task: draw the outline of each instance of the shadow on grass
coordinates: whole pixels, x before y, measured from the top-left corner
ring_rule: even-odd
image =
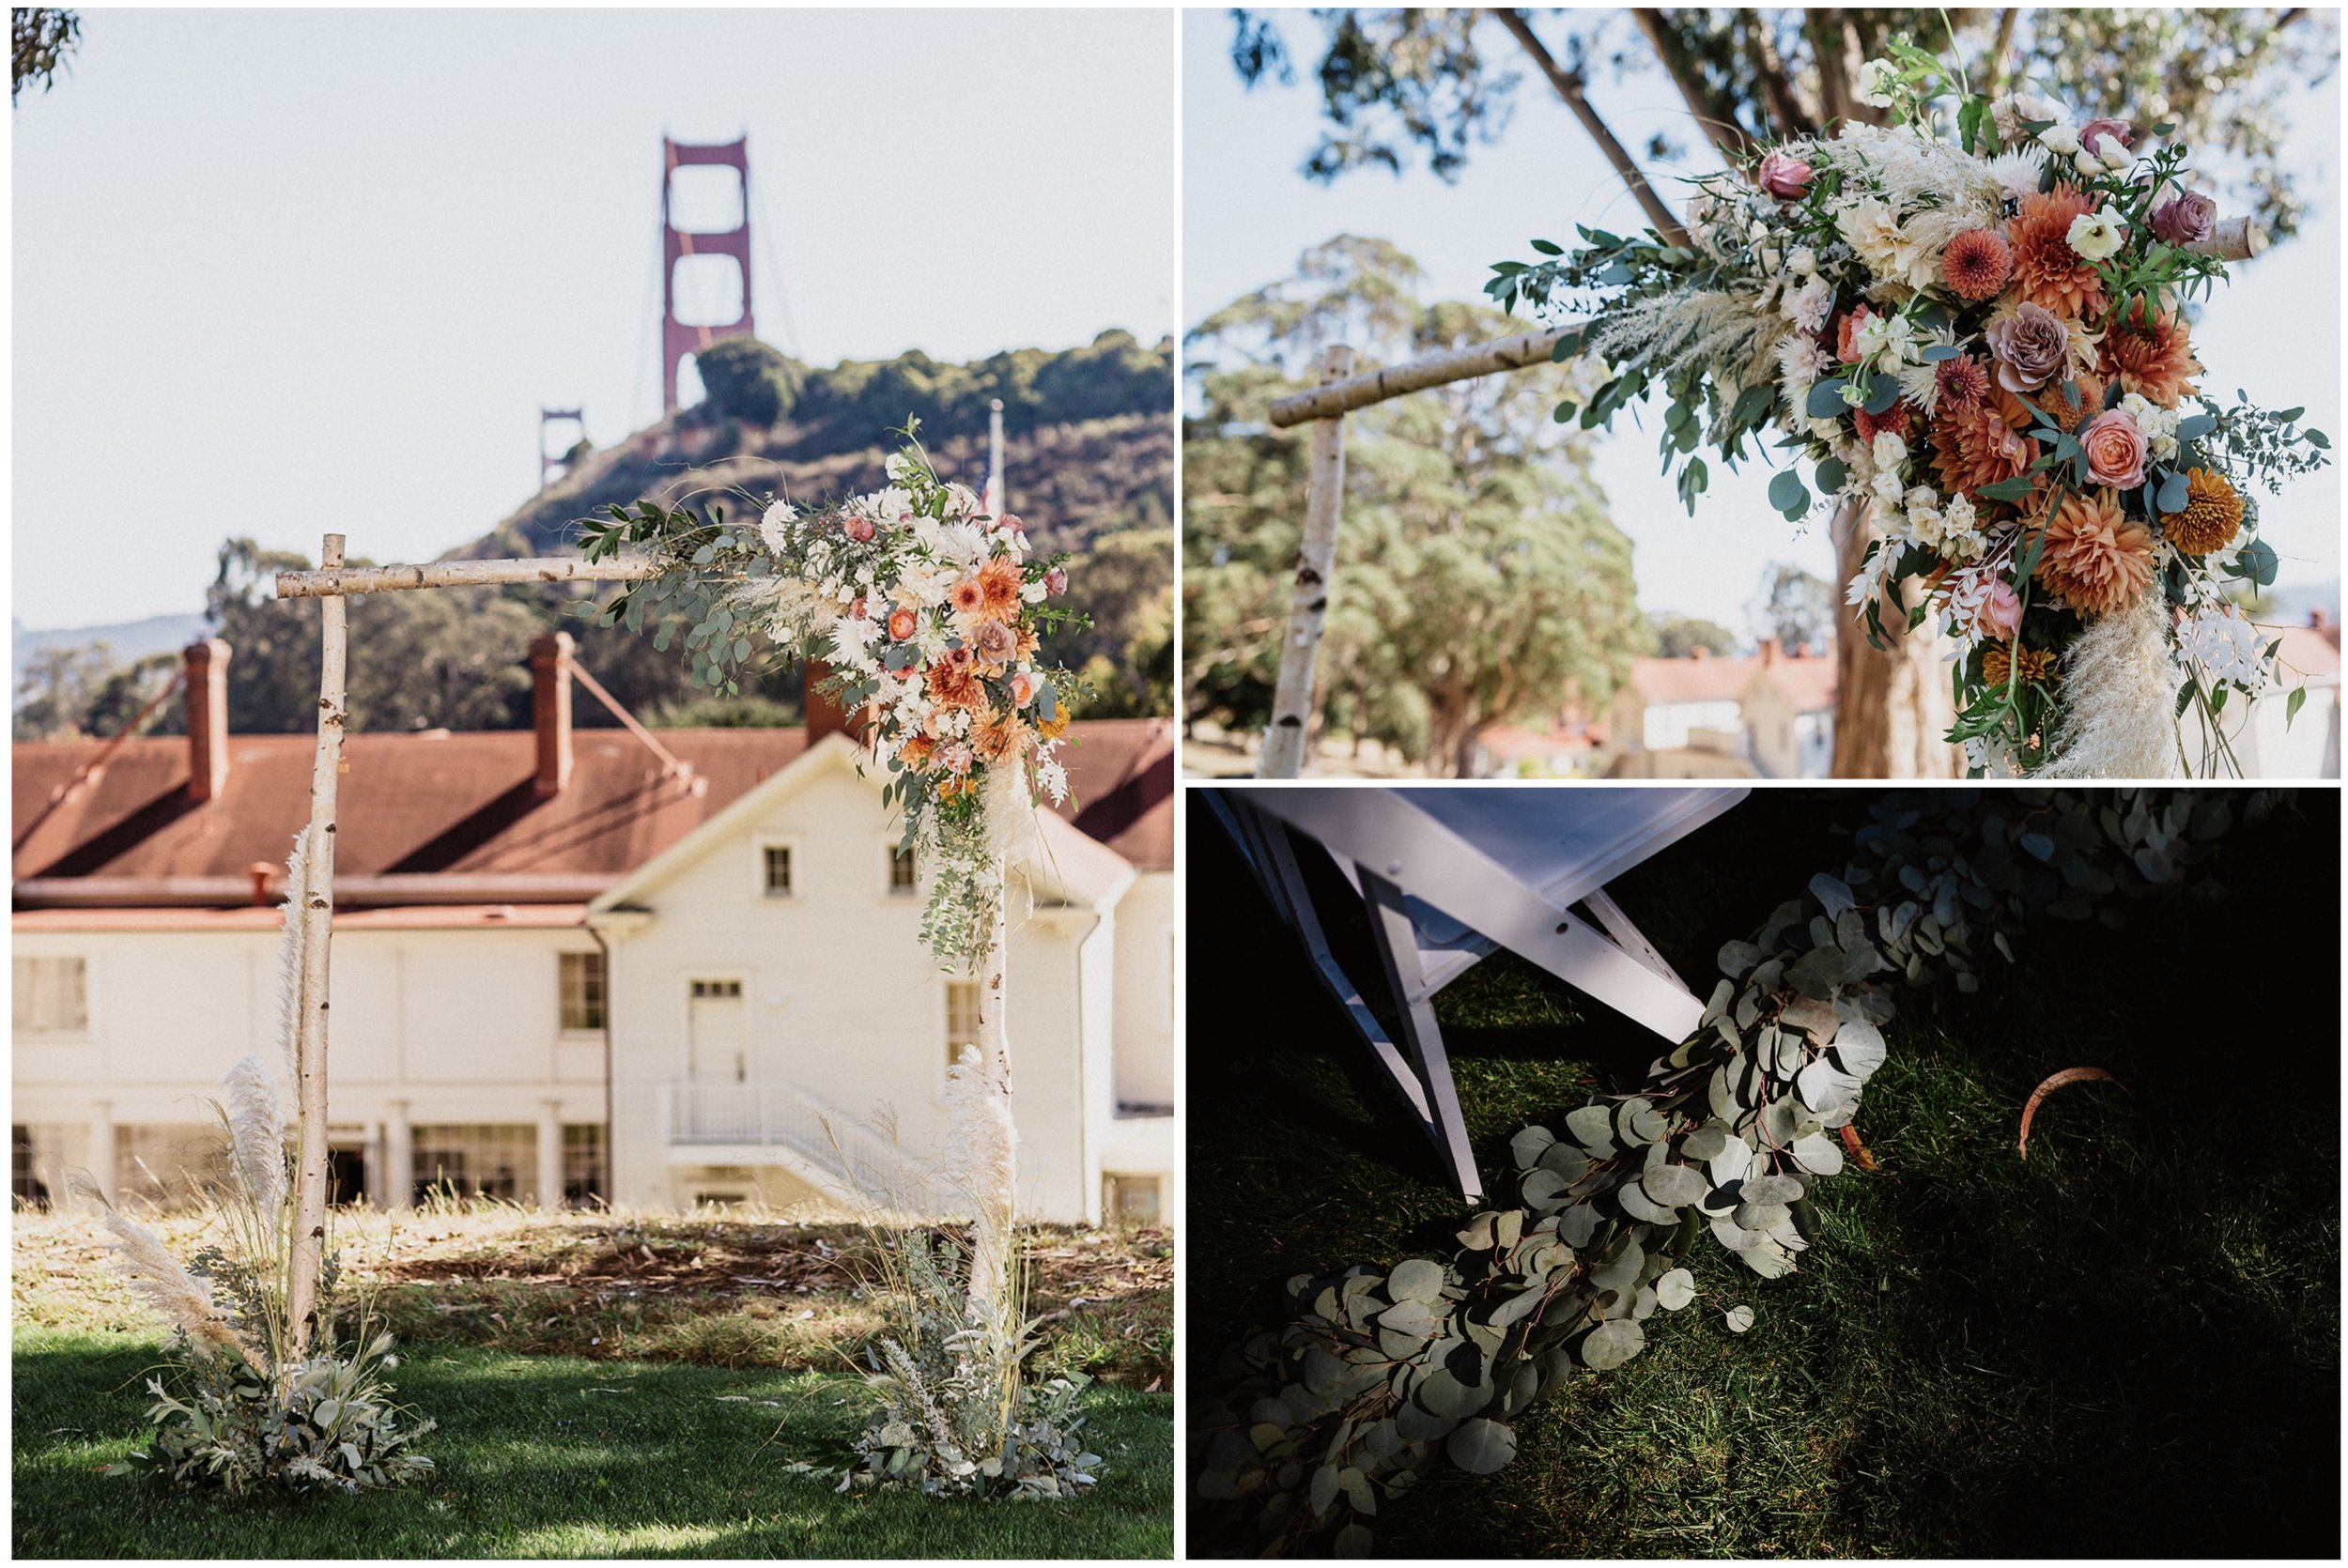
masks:
[[[2227,886],[2225,902],[2176,898],[2132,907],[2126,928],[2042,926],[1978,995],[1907,991],[1858,1125],[1884,1168],[1826,1183],[1818,1200],[1827,1232],[1793,1278],[1761,1283],[1708,1245],[1695,1250],[1696,1308],[1649,1321],[1650,1349],[1615,1374],[1581,1379],[1521,1422],[1517,1464],[1483,1481],[1444,1466],[1377,1522],[1383,1554],[1441,1556],[2338,1556],[2338,797],[2311,791],[2277,821],[2238,834],[2195,880]],[[1193,818],[1191,909],[1214,908],[1223,941],[1191,952],[1273,1026],[1191,1039],[1190,1366],[1204,1376],[1237,1336],[1277,1319],[1287,1275],[1448,1252],[1458,1215],[1432,1161],[1210,821]],[[1661,1045],[1514,960],[1491,959],[1438,999],[1483,1169],[1506,1170],[1506,1136],[1600,1089],[1635,1084]],[[1768,791],[1619,882],[1614,892],[1683,976],[1701,983],[1720,942],[1745,935],[1815,870],[1838,864],[1865,796]],[[2066,1088],[2041,1108],[2027,1162],[2014,1149],[2020,1103],[2053,1070],[2105,1066],[2125,1083]],[[1751,1334],[1728,1335],[1720,1314],[1740,1301],[1760,1314]]]
[[[1088,1436],[1110,1462],[1110,1475],[1091,1496],[1070,1503],[1001,1506],[897,1494],[842,1498],[819,1480],[778,1473],[791,1458],[840,1463],[866,1407],[856,1379],[811,1374],[519,1357],[480,1350],[434,1350],[409,1355],[396,1374],[403,1398],[440,1424],[421,1445],[440,1466],[431,1482],[390,1492],[293,1499],[270,1495],[236,1499],[170,1492],[100,1472],[129,1451],[144,1422],[143,1375],[158,1358],[155,1343],[44,1333],[15,1346],[13,1546],[18,1557],[490,1557],[531,1556],[830,1557],[1167,1557],[1172,1552],[1171,1399],[1102,1388],[1087,1396]]]

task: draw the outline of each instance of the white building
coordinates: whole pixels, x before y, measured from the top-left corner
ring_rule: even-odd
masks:
[[[1830,656],[1783,653],[1774,638],[1764,638],[1753,656],[1717,656],[1699,647],[1690,658],[1641,658],[1604,713],[1607,755],[1601,768],[1610,777],[1820,777],[1831,769],[1835,665]]]
[[[537,647],[537,732],[351,735],[342,787],[330,1068],[335,1168],[344,1193],[398,1206],[439,1185],[525,1201],[666,1206],[759,1199],[781,1205],[841,1194],[840,1156],[877,1161],[876,1114],[886,1107],[909,1170],[924,1166],[938,1136],[948,1047],[968,1032],[969,985],[937,971],[915,936],[922,891],[852,741],[818,712],[816,731],[663,730],[664,758],[622,730],[573,730],[568,638]],[[223,645],[192,649],[190,738],[17,746],[14,771],[14,1186],[20,1199],[54,1200],[76,1167],[116,1194],[157,1194],[211,1157],[209,1098],[238,1055],[276,1051],[276,945],[284,855],[305,815],[311,736],[228,734]],[[1172,1217],[1172,745],[1164,722],[1102,721],[1074,727],[1071,813],[1047,820],[1045,868],[1014,893],[1010,985],[1026,1211],[1039,1220]]]

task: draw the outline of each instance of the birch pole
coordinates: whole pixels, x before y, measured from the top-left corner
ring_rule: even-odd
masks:
[[[346,716],[347,599],[337,592],[326,595],[321,606],[322,639],[321,681],[307,839],[307,896],[301,909],[286,915],[301,922],[301,959],[296,1034],[296,1068],[299,1130],[290,1260],[291,1360],[297,1363],[309,1354],[318,1328],[318,1295],[323,1261],[329,1169],[327,1066],[330,954],[336,827],[336,802]],[[344,561],[344,535],[325,534],[320,560],[323,573],[335,573]]]
[[[1323,633],[1335,563],[1344,481],[1342,414],[1316,422],[1310,438],[1308,495],[1289,618],[1278,667],[1273,715],[1262,746],[1258,776],[1290,779],[1300,775],[1314,705],[1317,651]],[[1352,367],[1353,350],[1343,344],[1330,345],[1323,354],[1321,381],[1324,387],[1346,378]]]
[[[972,1184],[973,1233],[969,1294],[972,1305],[985,1308],[991,1317],[1007,1304],[1016,1194],[1016,1130],[1012,1110],[1012,1072],[1007,1013],[1007,868],[998,860],[987,945],[979,968],[980,1026],[978,1048],[981,1060],[982,1126],[988,1145],[974,1152],[974,1168],[965,1174]]]

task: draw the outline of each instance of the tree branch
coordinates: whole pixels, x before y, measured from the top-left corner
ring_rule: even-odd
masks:
[[[1588,102],[1581,76],[1559,66],[1531,29],[1519,10],[1503,7],[1492,11],[1530,56],[1624,180],[1659,236],[1674,245],[1689,245],[1691,238],[1656,192],[1642,170]]]
[[[1988,66],[1988,80],[1984,89],[1985,96],[1996,97],[2001,89],[2008,71],[2007,61],[2020,8],[2009,7],[2001,13]]]
[[[1738,25],[1743,46],[1758,78],[1780,140],[1815,134],[1817,128],[1815,117],[1801,102],[1788,70],[1776,49],[1766,18],[1759,12],[1738,12]]]
[[[1637,8],[1631,13],[1691,114],[1727,161],[1741,163],[1752,146],[1752,140],[1735,120],[1733,105],[1707,85],[1684,43],[1660,8]]]

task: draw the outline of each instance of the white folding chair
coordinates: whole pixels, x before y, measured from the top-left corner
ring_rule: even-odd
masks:
[[[1603,889],[1608,882],[1730,808],[1749,792],[1741,788],[1314,788],[1209,789],[1203,792],[1282,920],[1298,932],[1319,975],[1405,1099],[1465,1201],[1476,1203],[1485,1190],[1472,1155],[1432,999],[1490,952],[1503,946],[1674,1042],[1694,1032],[1704,1007]],[[1398,1050],[1332,952],[1295,854],[1298,837],[1321,845],[1360,894],[1403,1038]],[[1578,902],[1596,918],[1597,930],[1571,912]]]

